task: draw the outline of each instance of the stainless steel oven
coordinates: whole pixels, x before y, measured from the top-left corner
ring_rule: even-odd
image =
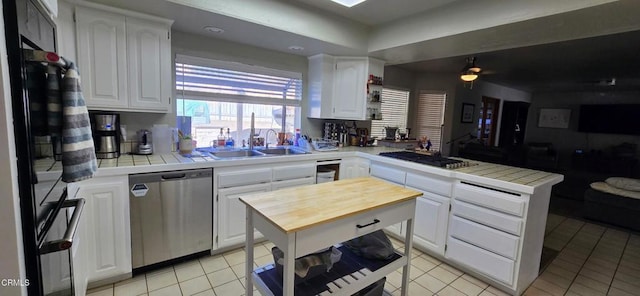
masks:
[[[41,286],[43,295],[69,296],[74,295],[73,271],[73,267],[71,247],[84,205],[84,199],[68,199],[66,184],[58,179],[53,186],[47,196],[51,199],[45,198],[42,205],[45,208],[49,208],[38,227],[38,235],[41,239],[38,246],[40,261],[40,268],[42,279]]]
[[[41,169],[46,171],[46,166],[35,166],[36,163],[55,163],[53,155],[48,158],[37,159],[36,140],[47,139],[47,121],[42,122],[43,112],[42,100],[46,93],[46,74],[47,64],[56,63],[56,26],[38,0],[3,0],[4,26],[7,50],[15,142],[17,154],[18,179],[26,277],[23,282],[27,287],[28,295],[74,295],[71,247],[76,227],[82,212],[83,200],[68,200],[66,190],[66,184],[60,180],[61,173],[46,172],[42,173],[36,171]]]

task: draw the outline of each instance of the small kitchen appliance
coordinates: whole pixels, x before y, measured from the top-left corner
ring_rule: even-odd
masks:
[[[385,140],[395,140],[396,138],[396,134],[398,130],[398,127],[385,127]]]
[[[106,112],[96,112],[90,114],[95,149],[96,151],[96,157],[99,159],[105,159],[116,158],[120,156],[120,143],[121,135],[119,114]]]
[[[152,146],[152,132],[148,130],[144,129],[140,129],[142,130],[137,131],[137,145],[135,151],[136,154],[144,155],[148,155],[152,154],[153,151]]]

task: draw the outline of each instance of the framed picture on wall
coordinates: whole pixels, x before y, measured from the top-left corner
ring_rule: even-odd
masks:
[[[463,103],[461,117],[461,123],[472,123],[475,110],[475,104]]]
[[[570,117],[571,113],[571,109],[547,109],[541,108],[539,112],[539,116],[538,127],[555,128],[561,128],[565,129],[569,127]]]

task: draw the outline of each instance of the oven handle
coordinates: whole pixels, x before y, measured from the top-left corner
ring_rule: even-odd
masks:
[[[74,237],[79,223],[79,219],[83,209],[85,203],[85,199],[80,198],[76,199],[63,201],[62,208],[67,208],[74,207],[75,209],[72,216],[67,229],[62,239],[45,242],[40,246],[40,254],[44,254],[61,251],[68,249],[72,246]]]

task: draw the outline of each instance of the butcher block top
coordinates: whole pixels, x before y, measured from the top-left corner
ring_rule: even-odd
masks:
[[[421,196],[421,192],[412,190],[371,177],[364,177],[317,184],[284,189],[268,192],[244,195],[240,196],[241,201],[286,233],[290,233],[376,209],[409,200]]]

